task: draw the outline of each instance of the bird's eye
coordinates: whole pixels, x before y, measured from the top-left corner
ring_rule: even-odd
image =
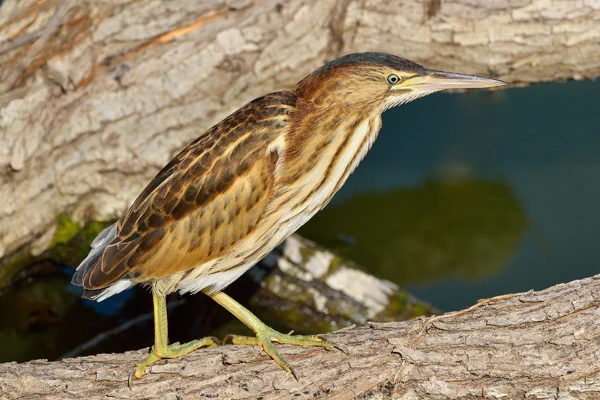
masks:
[[[395,74],[392,74],[387,77],[388,84],[394,85],[401,81],[401,78]]]

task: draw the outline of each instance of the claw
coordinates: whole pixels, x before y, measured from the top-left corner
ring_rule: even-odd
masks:
[[[206,293],[215,301],[229,311],[247,326],[253,330],[256,335],[255,337],[247,337],[236,335],[228,335],[223,339],[223,343],[229,340],[234,344],[255,345],[260,345],[266,353],[286,371],[291,373],[297,381],[298,376],[285,360],[280,356],[272,342],[284,344],[307,346],[324,347],[330,349],[336,347],[316,336],[312,336],[292,335],[293,331],[288,334],[284,334],[276,331],[266,325],[246,308],[223,292],[217,292],[215,293]]]
[[[217,346],[219,341],[216,337],[207,337],[202,339],[189,342],[182,345],[176,344],[166,346],[158,351],[155,350],[155,346],[152,346],[148,356],[140,362],[136,364],[135,370],[128,376],[128,385],[131,391],[132,390],[133,382],[133,378],[140,378],[144,375],[146,367],[148,367],[162,359],[177,358],[185,355],[201,347],[210,347]]]
[[[210,338],[213,342],[212,344],[207,347],[216,347],[221,345],[224,344],[224,340],[223,342],[218,338],[214,336],[209,336],[206,338]]]
[[[222,339],[221,344],[223,345],[227,344],[228,340],[231,340],[231,344],[233,344],[233,339],[235,335],[231,334],[228,334]]]
[[[135,371],[133,371],[129,374],[128,381],[128,386],[130,391],[134,391],[132,390],[133,384],[133,378]]]
[[[344,354],[348,356],[349,352],[346,346],[340,345],[333,343],[328,342],[325,337],[321,334],[316,334],[315,337],[321,340],[326,344],[330,346],[322,346],[327,349],[331,349],[333,348],[338,350]]]
[[[289,367],[289,371],[293,376],[298,383],[299,381],[299,379],[295,371],[292,367]]]
[[[291,373],[297,381],[299,379],[296,373],[283,358],[278,352],[273,344],[274,342],[293,345],[323,347],[327,349],[337,348],[344,353],[348,353],[344,349],[331,344],[316,335],[310,336],[284,334],[276,331],[269,327],[263,324],[260,328],[256,330],[256,337],[248,337],[236,335],[226,335],[222,342],[231,341],[232,344],[241,345],[258,345],[262,347],[264,351],[286,371]]]
[[[349,351],[346,346],[341,345],[337,344],[332,344],[333,348],[334,348],[338,350],[344,354],[347,355],[349,354]]]

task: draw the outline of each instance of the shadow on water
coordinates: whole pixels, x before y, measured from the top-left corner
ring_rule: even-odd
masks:
[[[332,202],[299,232],[358,261],[368,271],[395,282],[442,310],[462,309],[478,299],[511,292],[537,289],[598,273],[600,262],[597,240],[600,224],[597,206],[600,202],[600,114],[596,113],[600,98],[600,82],[587,81],[539,85],[490,93],[434,95],[386,112],[383,129],[373,149]],[[0,362],[41,358],[56,359],[95,337],[151,311],[151,297],[144,288],[134,288],[102,303],[81,300],[79,291],[69,285],[72,269],[55,265],[42,265],[40,272],[3,291],[0,297]],[[249,332],[203,295],[195,295],[177,303],[177,295],[168,300],[177,307],[170,311],[171,340],[184,342],[205,335]],[[78,351],[77,355],[122,351],[149,346],[152,340],[152,323],[151,318]],[[234,297],[247,298],[253,290],[244,280],[227,289]]]
[[[406,189],[399,188],[383,192],[360,193],[345,201],[330,206],[314,217],[313,221],[300,231],[302,235],[337,251],[357,262],[370,272],[378,276],[407,285],[417,283],[421,284],[450,277],[473,279],[489,276],[502,270],[516,253],[526,225],[523,209],[511,188],[503,181],[473,180],[463,181],[442,181],[426,180],[422,186]]]

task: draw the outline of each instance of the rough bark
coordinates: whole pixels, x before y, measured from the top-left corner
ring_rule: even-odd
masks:
[[[421,319],[383,324],[373,323],[363,327],[346,329],[327,335],[328,340],[346,348],[347,355],[337,351],[281,346],[281,351],[297,371],[298,381],[282,370],[257,348],[242,346],[226,346],[199,350],[181,359],[162,361],[153,366],[150,373],[134,383],[133,393],[127,388],[126,380],[133,364],[144,355],[145,351],[87,357],[53,362],[37,361],[21,364],[0,364],[0,397],[25,399],[69,399],[140,398],[153,399],[230,398],[299,399],[329,398],[396,399],[478,399],[482,398],[589,399],[600,397],[598,362],[600,354],[600,332],[598,328],[600,297],[600,276],[555,286],[540,292],[529,292],[490,299],[468,309],[428,323]]]
[[[0,258],[19,250],[37,255],[51,245],[59,214],[66,212],[76,220],[107,220],[119,217],[148,180],[183,146],[244,102],[270,91],[290,87],[312,69],[341,54],[356,51],[378,50],[402,55],[433,67],[496,76],[514,83],[593,77],[600,74],[600,5],[597,0],[522,0],[518,1],[422,0],[389,1],[285,0],[140,1],[8,0],[0,8],[0,215]]]

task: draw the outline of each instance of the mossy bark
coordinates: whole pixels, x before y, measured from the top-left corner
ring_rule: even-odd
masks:
[[[23,246],[23,248],[0,260],[0,292],[12,282],[19,273],[35,262],[35,257],[30,252],[27,246]]]
[[[82,226],[69,218],[67,215],[63,214],[59,218],[59,222],[52,241],[47,252],[43,255],[52,261],[70,266],[77,266],[87,255],[90,249],[90,245],[94,238],[106,227],[110,224],[109,222],[91,221]]]
[[[99,232],[110,224],[108,222],[92,221],[88,222],[82,226],[63,213],[58,218],[57,224],[49,246],[45,251],[40,254],[34,255],[29,245],[25,245],[16,252],[0,260],[0,291],[20,276],[26,276],[28,269],[38,264],[49,261],[55,263],[74,267],[78,265],[80,261],[84,259],[90,248],[90,244]]]

